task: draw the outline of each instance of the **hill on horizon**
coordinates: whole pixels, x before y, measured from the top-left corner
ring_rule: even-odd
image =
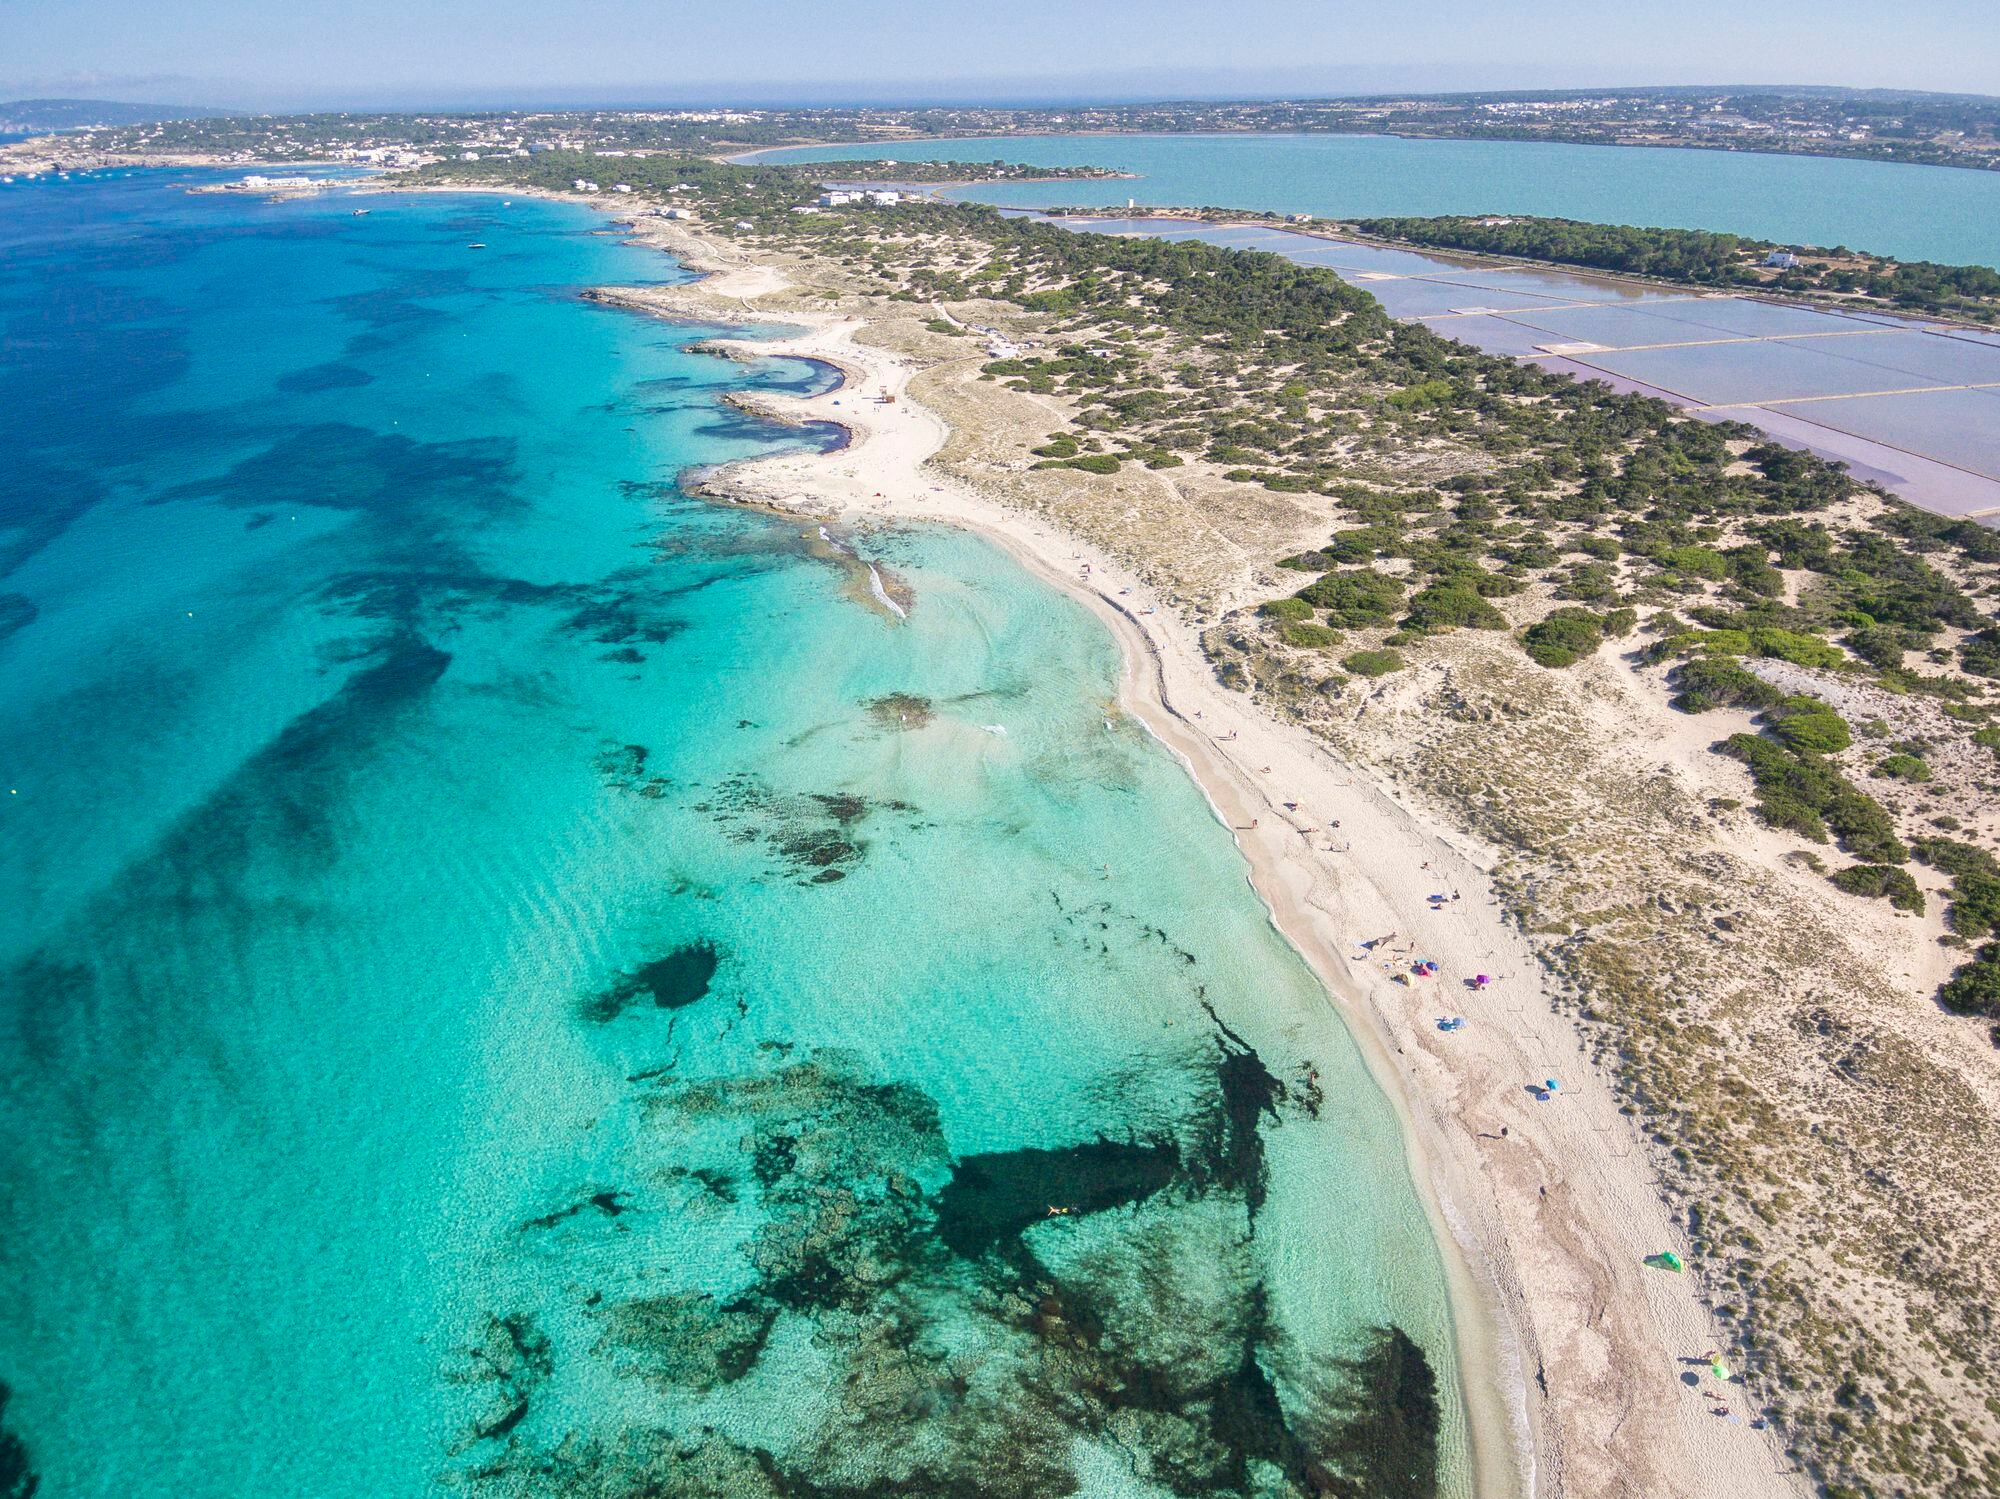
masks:
[[[226,109],[79,99],[26,99],[0,102],[0,132],[21,132],[34,133],[140,124],[173,119],[201,118],[228,114]]]

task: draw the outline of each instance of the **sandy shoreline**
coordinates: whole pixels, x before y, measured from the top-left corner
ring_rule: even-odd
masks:
[[[1244,852],[1250,880],[1279,929],[1315,969],[1404,1122],[1404,1149],[1448,1263],[1478,1494],[1671,1496],[1707,1499],[1807,1492],[1773,1433],[1753,1429],[1750,1392],[1682,1377],[1728,1338],[1699,1302],[1694,1278],[1643,1267],[1645,1255],[1691,1247],[1650,1166],[1637,1130],[1587,1059],[1575,1025],[1556,1009],[1525,938],[1504,920],[1487,878],[1497,856],[1369,782],[1305,731],[1281,724],[1215,680],[1192,626],[1112,559],[931,461],[951,433],[942,419],[910,396],[911,381],[954,374],[857,341],[869,325],[861,315],[756,305],[786,289],[782,271],[660,225],[644,236],[710,275],[697,285],[615,294],[608,299],[668,316],[787,323],[802,332],[741,344],[741,353],[815,358],[843,371],[842,386],[814,398],[757,397],[773,415],[843,424],[853,437],[842,450],[756,459],[704,478],[717,497],[845,523],[931,520],[972,528],[1096,613],[1122,645],[1121,704],[1182,760]],[[1439,978],[1407,978],[1414,956],[1436,960]],[[1551,1076],[1562,1082],[1554,1099],[1537,1101],[1528,1086]],[[1441,1015],[1465,1015],[1466,1028],[1446,1035],[1434,1025]],[[1473,973],[1497,978],[1483,993],[1468,988]],[[1398,933],[1371,953],[1358,942]]]

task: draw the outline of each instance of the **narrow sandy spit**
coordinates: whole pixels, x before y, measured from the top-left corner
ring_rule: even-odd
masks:
[[[1808,1492],[1771,1434],[1753,1429],[1744,1390],[1683,1379],[1724,1337],[1698,1302],[1692,1278],[1643,1267],[1644,1256],[1689,1247],[1647,1161],[1639,1135],[1588,1061],[1573,1023],[1555,1009],[1527,943],[1503,918],[1486,879],[1495,855],[1366,779],[1305,732],[1277,722],[1214,680],[1193,629],[1113,560],[929,462],[950,434],[941,418],[909,398],[912,361],[856,342],[863,317],[755,306],[786,287],[784,274],[729,247],[726,265],[697,286],[603,294],[606,299],[680,318],[753,318],[802,330],[788,337],[723,344],[728,353],[818,359],[843,371],[843,385],[815,398],[761,397],[753,404],[783,419],[839,422],[853,435],[843,450],[759,459],[707,477],[703,487],[716,498],[841,522],[864,530],[870,521],[932,520],[971,528],[1095,611],[1122,645],[1121,705],[1181,758],[1235,838],[1274,923],[1312,965],[1402,1118],[1407,1156],[1448,1262],[1479,1494],[1724,1499]],[[646,235],[698,269],[707,245],[650,224]],[[1419,956],[1439,964],[1436,978],[1409,976]],[[1554,1097],[1538,1100],[1531,1085],[1559,1079]],[[1445,1016],[1465,1016],[1463,1030],[1437,1030]]]

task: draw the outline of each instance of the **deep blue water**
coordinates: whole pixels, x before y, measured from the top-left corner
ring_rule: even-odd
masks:
[[[1014,206],[1208,206],[1344,217],[1481,213],[1553,215],[1594,221],[1733,232],[1781,242],[1847,246],[1910,259],[2000,267],[2000,172],[1837,159],[1699,150],[1305,134],[1285,135],[1008,137],[790,150],[761,154],[779,161],[846,159],[1016,161],[1039,165],[1097,165],[1138,174],[1135,181],[1006,184],[967,190],[967,198]]]
[[[1434,1377],[1443,1492],[1469,1492],[1449,1306],[1393,1118],[1317,985],[1270,928],[1229,838],[1174,761],[1113,709],[1116,650],[1094,620],[967,535],[919,528],[851,539],[915,593],[907,622],[881,614],[806,528],[690,499],[682,470],[801,441],[717,405],[731,388],[817,388],[823,370],[779,361],[750,369],[683,351],[696,331],[580,301],[580,287],[678,275],[572,207],[478,197],[332,197],[282,204],[184,193],[189,174],[125,172],[0,189],[0,906],[0,1382],[0,1470],[24,1454],[49,1496],[732,1494],[1303,1493],[1311,1461],[1408,1476],[1410,1394]]]

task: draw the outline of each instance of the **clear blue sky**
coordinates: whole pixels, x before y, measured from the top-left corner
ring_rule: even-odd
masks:
[[[1079,97],[1769,81],[1911,87],[2000,94],[2000,0],[1308,0],[672,0],[0,0],[0,96],[63,95],[260,106],[537,99]]]

